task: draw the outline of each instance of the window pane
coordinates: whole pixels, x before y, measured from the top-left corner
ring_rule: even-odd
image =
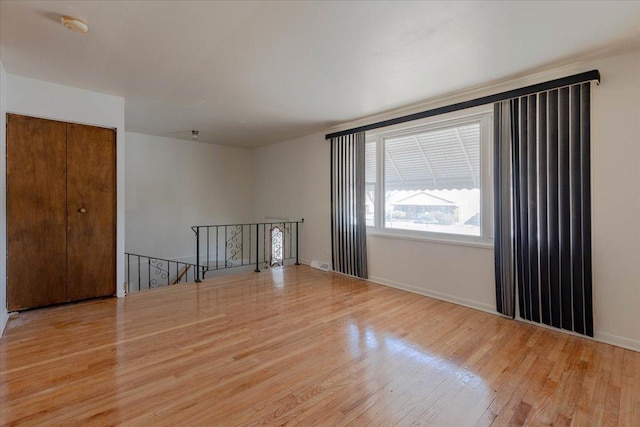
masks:
[[[480,122],[473,122],[458,126],[425,131],[394,137],[385,138],[385,227],[389,228],[415,230],[476,236],[480,236]]]
[[[376,143],[375,139],[370,141],[366,141],[365,148],[365,179],[366,183],[365,187],[366,195],[366,200],[365,204],[366,210],[366,226],[375,226],[375,204],[376,182]]]

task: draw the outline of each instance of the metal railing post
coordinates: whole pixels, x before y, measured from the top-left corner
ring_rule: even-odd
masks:
[[[137,271],[138,269],[138,291],[141,291],[141,265],[140,256],[137,256],[138,266]]]
[[[199,230],[200,226],[195,228],[196,238],[196,265],[195,278],[195,282],[197,283],[201,282],[200,277],[200,241]]]
[[[296,261],[295,265],[300,265],[299,260],[299,227],[298,229],[299,224],[296,220]]]
[[[253,271],[257,272],[260,272],[259,265],[259,224],[256,224],[256,269]]]

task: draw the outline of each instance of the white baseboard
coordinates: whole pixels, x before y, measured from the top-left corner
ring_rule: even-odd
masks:
[[[464,306],[470,308],[479,310],[493,314],[500,315],[493,306],[475,301],[431,290],[427,290],[419,287],[374,276],[371,276],[368,280],[375,283],[399,289],[429,297]]]
[[[0,308],[0,335],[1,337],[4,332],[4,330],[8,321],[9,315],[8,311],[4,308]]]
[[[624,337],[614,335],[606,333],[596,332],[594,334],[594,339],[601,342],[624,348],[638,352],[640,352],[640,341]]]

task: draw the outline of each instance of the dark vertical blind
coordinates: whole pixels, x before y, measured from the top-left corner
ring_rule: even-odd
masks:
[[[512,101],[502,101],[494,105],[494,199],[495,204],[494,211],[494,238],[497,311],[512,318],[515,316],[515,282],[513,215],[512,200],[511,195],[513,154],[511,142],[513,138],[511,122],[512,108]]]
[[[526,319],[593,336],[591,249],[590,154],[590,83],[583,83],[514,99],[511,104],[514,130],[512,135],[513,161],[513,208],[516,278],[518,288],[520,315]]]
[[[332,241],[332,255],[333,269],[339,272],[367,279],[366,229],[365,216],[365,137],[364,132],[360,132],[331,139],[331,219]]]

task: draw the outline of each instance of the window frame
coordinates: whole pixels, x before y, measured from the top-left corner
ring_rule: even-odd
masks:
[[[491,106],[486,105],[469,109],[432,117],[415,122],[410,125],[406,123],[373,131],[367,132],[366,137],[367,143],[375,141],[376,163],[376,181],[374,187],[374,226],[367,225],[367,235],[374,236],[395,238],[407,240],[420,240],[447,244],[493,248],[493,110]],[[429,231],[389,228],[385,226],[385,209],[386,199],[385,176],[385,159],[384,142],[386,138],[390,138],[454,127],[472,123],[480,123],[480,236],[476,236]]]

